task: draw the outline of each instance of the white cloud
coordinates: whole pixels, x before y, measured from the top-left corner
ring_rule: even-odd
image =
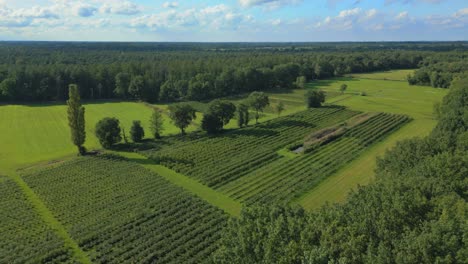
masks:
[[[238,0],[239,4],[243,7],[264,6],[268,9],[274,9],[282,6],[289,5],[294,5],[302,2],[302,0]]]
[[[204,29],[236,29],[240,24],[250,22],[253,20],[251,16],[245,15],[237,12],[224,4],[219,4],[221,5],[210,6],[199,9],[194,8],[183,10],[175,10],[173,9],[153,14],[140,16],[131,20],[130,26],[136,28],[147,28],[153,30],[169,29],[180,30],[185,30],[192,27],[200,26]]]
[[[122,1],[124,2],[119,2],[107,3],[101,6],[100,11],[102,13],[114,14],[123,15],[133,15],[137,14],[141,12],[141,8],[135,4],[131,2],[127,1]]]
[[[177,2],[166,2],[161,5],[165,8],[177,8],[179,5],[179,3]]]

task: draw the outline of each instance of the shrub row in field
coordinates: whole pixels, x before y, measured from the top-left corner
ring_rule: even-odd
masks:
[[[46,223],[42,221],[34,209],[26,199],[19,188],[13,181],[0,176],[0,263],[72,263],[74,262],[71,250],[66,248],[63,240],[56,235],[52,229],[48,227]]]
[[[220,210],[168,182],[163,178],[133,163],[110,156],[80,158],[59,167],[45,170],[33,175],[23,176],[27,182],[45,202],[67,229],[70,234],[93,261],[100,263],[197,263],[206,261],[217,246],[221,230],[226,224],[227,216]]]
[[[349,130],[340,138],[316,149],[313,152],[301,155],[293,159],[289,159],[285,158],[280,161],[265,166],[247,175],[240,179],[222,187],[220,190],[231,196],[248,204],[255,203],[263,203],[286,202],[292,200],[300,194],[308,190],[352,160],[359,156],[368,146],[375,143],[410,120],[406,116],[387,114],[381,113],[356,126]]]
[[[280,158],[276,151],[291,143],[304,138],[304,136],[312,131],[343,121],[358,113],[341,108],[330,107],[309,110],[283,117],[252,127],[237,130],[221,135],[213,137],[204,137],[188,142],[177,142],[159,150],[148,152],[147,155],[155,161],[177,171],[194,178],[211,187],[218,188],[247,174],[260,166]]]

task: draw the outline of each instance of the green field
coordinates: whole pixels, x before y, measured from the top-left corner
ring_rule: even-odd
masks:
[[[354,74],[346,75],[348,76],[356,78],[365,79],[386,80],[402,81],[406,81],[407,80],[407,76],[412,74],[414,73],[414,69],[409,69],[407,70],[394,70],[379,72],[368,73]]]

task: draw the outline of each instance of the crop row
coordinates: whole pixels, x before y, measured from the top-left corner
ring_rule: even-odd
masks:
[[[220,210],[168,182],[163,178],[133,163],[110,156],[80,158],[58,167],[45,170],[32,175],[24,176],[25,181],[35,190],[66,228],[72,237],[94,262],[102,263],[198,263],[207,261],[216,248],[220,235],[220,231],[226,224],[227,216]]]
[[[322,146],[310,153],[301,155],[292,159],[283,158],[282,160],[263,167],[227,185],[223,186],[220,190],[234,198],[249,204],[254,203],[265,203],[289,201],[298,195],[312,188],[321,181],[361,154],[368,146],[377,142],[405,123],[409,120],[406,116],[386,114],[381,113],[358,125],[348,131],[339,139]]]
[[[340,108],[329,107],[304,111],[293,115],[279,118],[269,122],[243,129],[233,131],[217,136],[200,138],[189,143],[183,142],[177,143],[157,151],[148,152],[148,156],[159,163],[185,175],[192,177],[213,188],[218,188],[247,174],[258,167],[272,162],[279,158],[276,151],[291,143],[301,139],[310,132],[345,120],[358,113]]]
[[[57,236],[52,229],[47,226],[39,217],[30,204],[26,199],[19,188],[12,180],[4,179],[0,183],[0,263],[47,263],[51,262],[60,263],[72,263],[74,262],[71,250],[64,247],[64,241]]]

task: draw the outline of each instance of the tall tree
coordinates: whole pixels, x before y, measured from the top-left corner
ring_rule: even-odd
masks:
[[[248,105],[244,103],[240,103],[237,108],[237,114],[238,126],[240,127],[247,126],[250,120],[249,119],[249,110]]]
[[[129,86],[128,91],[131,96],[136,99],[144,99],[145,95],[144,97],[145,82],[143,76],[136,76],[132,78],[130,83]]]
[[[169,115],[172,120],[177,127],[181,130],[181,134],[183,135],[185,134],[185,130],[191,122],[193,120],[196,118],[196,111],[191,105],[187,104],[174,104],[169,106]]]
[[[141,142],[144,136],[144,130],[142,126],[141,125],[141,121],[134,120],[130,132],[131,137],[133,142]]]
[[[85,127],[85,108],[81,104],[80,96],[78,86],[72,83],[69,87],[69,99],[67,102],[68,107],[67,111],[68,121],[71,133],[71,139],[74,145],[77,146],[79,154],[83,155],[87,152],[83,145],[85,141],[86,136]]]
[[[232,118],[234,117],[236,109],[236,106],[232,103],[231,102],[217,99],[212,101],[208,109],[209,112],[214,115],[221,119],[224,125],[227,125]]]
[[[128,93],[128,89],[130,84],[130,78],[129,74],[121,72],[122,73],[117,74],[115,78],[115,87],[114,92],[118,97],[122,98],[126,98]]]
[[[247,100],[248,100],[249,104],[256,112],[255,118],[256,120],[256,124],[258,124],[259,114],[259,112],[263,112],[264,108],[269,105],[269,99],[267,95],[263,92],[259,92],[255,91],[250,94]]]
[[[159,139],[164,128],[163,127],[163,117],[159,109],[155,108],[154,107],[150,120],[150,129],[155,139]]]

